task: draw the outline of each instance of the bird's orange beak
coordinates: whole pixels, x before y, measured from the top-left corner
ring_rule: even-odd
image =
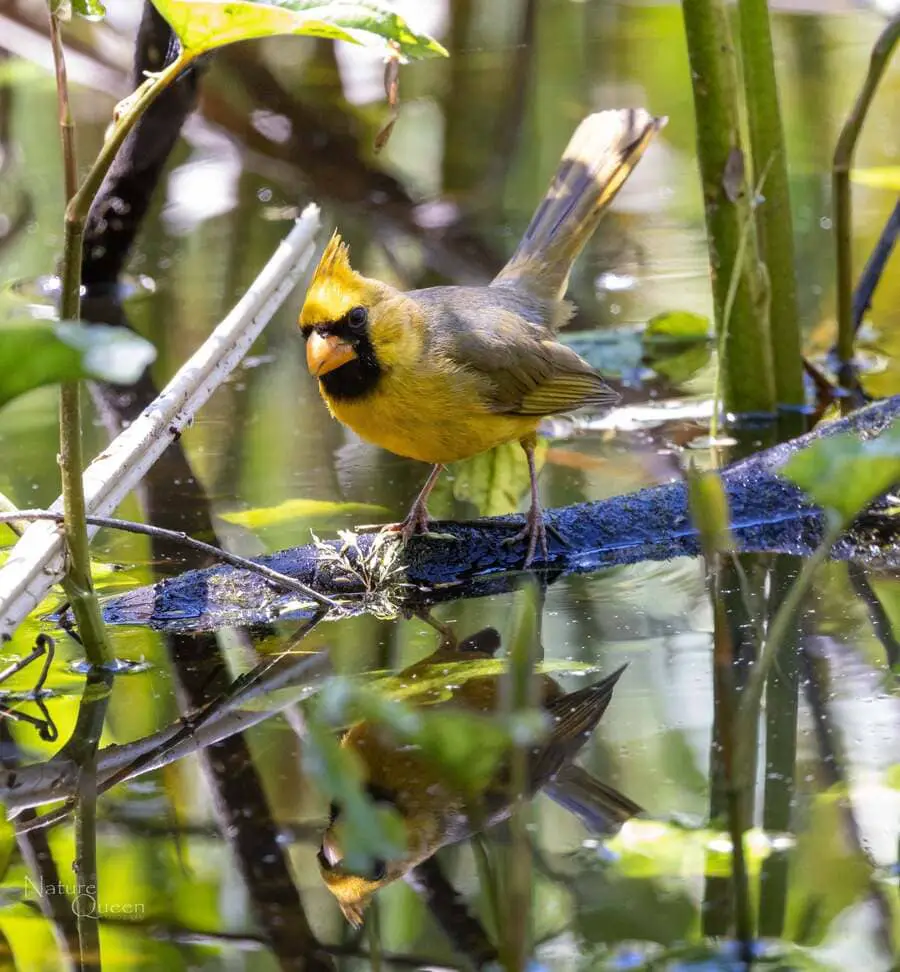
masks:
[[[324,336],[313,330],[308,339],[306,349],[308,369],[313,376],[320,377],[342,366],[357,357],[356,353],[351,345],[343,341],[336,335]]]

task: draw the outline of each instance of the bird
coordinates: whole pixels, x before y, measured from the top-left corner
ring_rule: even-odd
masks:
[[[488,286],[441,286],[404,292],[384,282],[362,276],[350,265],[349,250],[337,230],[327,243],[314,272],[298,319],[306,343],[307,365],[332,416],[368,441],[396,454],[431,464],[432,470],[404,521],[383,528],[398,533],[405,544],[414,534],[428,532],[427,499],[444,467],[509,442],[520,441],[529,468],[531,501],[524,528],[507,542],[526,542],[525,568],[530,567],[538,551],[548,560],[547,532],[540,504],[534,455],[539,424],[544,417],[569,412],[584,406],[610,406],[619,397],[584,359],[556,339],[556,332],[575,312],[565,296],[570,270],[608,206],[666,120],[639,108],[595,112],[581,121],[564,152],[549,188],[510,259]]]
[[[443,846],[458,842],[508,817],[513,807],[508,765],[501,765],[476,802],[481,814],[477,823],[469,818],[472,796],[461,791],[414,747],[397,743],[377,724],[364,720],[348,728],[340,743],[356,755],[363,771],[362,783],[375,805],[389,806],[399,813],[407,840],[406,853],[394,860],[377,860],[365,874],[344,865],[342,834],[346,823],[341,805],[333,802],[317,856],[320,874],[349,922],[357,927],[363,923],[365,911],[374,894],[387,885],[406,876]],[[527,753],[527,796],[543,790],[558,803],[575,813],[592,831],[610,836],[643,808],[572,762],[609,706],[614,688],[627,666],[623,666],[594,685],[567,694],[550,675],[540,675],[541,706],[550,718],[549,734]],[[445,643],[425,659],[400,672],[400,684],[422,683],[429,686],[417,699],[417,705],[453,706],[482,714],[494,712],[499,704],[503,674],[481,674],[466,678],[461,672],[475,661],[491,659],[501,643],[496,629],[486,627],[455,646]],[[435,686],[434,671],[452,673],[444,678]]]

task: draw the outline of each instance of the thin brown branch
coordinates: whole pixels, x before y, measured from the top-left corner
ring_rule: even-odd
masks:
[[[257,562],[188,536],[185,532],[171,530],[112,517],[86,516],[86,524],[173,541],[209,555],[220,561],[259,574],[278,586],[291,592],[300,594],[328,607],[338,607],[337,603],[331,598],[316,591],[301,582]],[[14,523],[27,520],[63,521],[63,515],[52,511],[42,510],[19,510],[14,513],[0,514],[0,523]]]

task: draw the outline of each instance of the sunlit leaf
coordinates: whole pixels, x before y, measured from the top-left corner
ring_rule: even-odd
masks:
[[[258,529],[278,525],[297,520],[331,520],[340,516],[365,516],[374,519],[386,515],[389,511],[379,505],[359,503],[347,503],[307,499],[289,499],[274,507],[264,507],[247,510],[231,511],[221,514],[221,518],[229,522],[252,529]]]
[[[415,58],[447,54],[446,50],[433,38],[413,31],[404,19],[380,3],[368,0],[229,0],[153,0],[156,7],[169,23],[187,52],[197,54],[247,39],[293,34],[339,40],[361,45],[382,47],[390,41],[404,57]]]
[[[711,337],[711,332],[709,319],[701,315],[685,311],[670,311],[655,316],[648,323],[641,337],[645,346],[665,344],[667,345],[700,342],[706,342]]]
[[[727,499],[720,475],[713,470],[701,472],[691,468],[688,474],[688,491],[691,520],[699,532],[702,549],[707,557],[732,550],[734,546],[729,527],[730,521]]]
[[[850,177],[852,182],[874,188],[900,191],[900,166],[895,165],[891,166],[872,167],[851,170]]]
[[[6,880],[7,874],[16,846],[16,838],[15,829],[10,820],[3,819],[0,823],[0,883]]]
[[[0,325],[0,405],[36,387],[88,377],[126,385],[136,381],[148,364],[154,360],[156,352],[154,346],[127,328],[69,322],[27,321]]]
[[[474,679],[493,678],[498,679],[508,671],[508,662],[502,658],[474,658],[453,662],[445,660],[427,665],[417,664],[414,680],[395,674],[370,673],[368,677],[379,692],[391,698],[412,702],[418,707],[424,704],[435,704],[448,701],[468,682]],[[587,675],[598,671],[598,665],[584,662],[550,659],[535,665],[535,671],[539,674]]]
[[[86,19],[95,21],[100,20],[105,16],[106,12],[104,4],[98,0],[50,0],[50,8],[54,17],[60,21],[67,22],[71,20],[73,12]]]
[[[104,4],[98,0],[72,0],[71,6],[76,14],[90,20],[101,20],[106,14],[106,10]]]
[[[805,491],[816,503],[845,521],[849,521],[876,499],[900,481],[900,423],[895,422],[878,436],[865,439],[851,432],[820,438],[793,456],[782,468],[781,473]]]
[[[731,875],[732,862],[731,843],[727,833],[707,828],[690,829],[668,822],[633,818],[614,836],[607,842],[608,849],[616,855],[618,872],[627,877],[660,878],[676,875],[704,875],[708,877],[727,877]],[[745,832],[744,843],[747,868],[750,874],[757,874],[761,864],[772,852],[771,840],[762,830],[753,829]]]

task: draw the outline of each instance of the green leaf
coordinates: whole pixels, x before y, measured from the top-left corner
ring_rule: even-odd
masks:
[[[896,421],[879,435],[866,440],[851,432],[821,438],[794,455],[781,469],[782,474],[801,488],[819,505],[846,522],[850,521],[873,501],[900,481],[900,424]]]
[[[708,342],[704,344],[680,345],[664,345],[648,348],[644,360],[657,374],[669,380],[673,385],[680,386],[693,378],[708,365],[712,356],[712,345]]]
[[[169,23],[188,53],[195,55],[239,41],[255,38],[294,34],[340,40],[366,46],[383,46],[388,41],[404,56],[415,59],[435,55],[447,55],[446,50],[433,38],[413,31],[402,17],[372,0],[204,0],[153,0],[156,7]]]
[[[104,4],[98,0],[71,0],[71,5],[75,12],[80,16],[90,20],[101,20],[106,14],[106,10]]]
[[[516,511],[523,497],[528,493],[530,485],[527,462],[524,451],[516,441],[501,445],[494,449],[458,463],[454,465],[454,496],[458,499],[469,501],[476,507],[480,516],[490,516],[506,514]],[[537,468],[541,469],[547,448],[547,443],[539,439],[535,455]]]
[[[419,706],[449,701],[458,690],[470,680],[486,678],[498,678],[507,672],[508,664],[504,658],[468,658],[458,662],[441,661],[430,665],[418,664],[416,668],[416,677],[413,681],[397,674],[367,673],[371,687],[386,696]],[[553,659],[542,662],[535,666],[536,673],[543,674],[587,675],[599,671],[595,663]]]
[[[703,553],[709,558],[715,554],[726,553],[735,548],[729,527],[730,521],[727,498],[720,475],[714,470],[699,472],[692,465],[687,475],[689,505],[692,522],[699,532]]]
[[[30,320],[0,325],[0,405],[32,389],[49,384],[86,378],[95,378],[125,385],[135,382],[148,364],[154,360],[156,352],[152,344],[125,327]]]
[[[684,311],[672,311],[658,314],[649,321],[642,335],[642,340],[645,347],[664,345],[706,342],[711,338],[710,321],[704,316]]]
[[[337,517],[349,515],[370,517],[374,519],[385,516],[389,511],[385,508],[374,504],[334,502],[321,500],[292,499],[275,506],[228,512],[219,515],[226,521],[251,529],[259,529],[274,526],[278,526],[294,521],[332,520]]]

